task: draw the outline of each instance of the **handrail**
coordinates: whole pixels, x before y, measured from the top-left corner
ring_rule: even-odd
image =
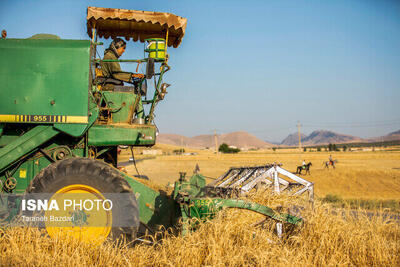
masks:
[[[118,60],[106,60],[98,59],[94,59],[91,61],[95,63],[108,62],[129,62],[138,63],[147,62],[147,59],[142,59],[136,60],[132,59]]]
[[[113,60],[109,59],[105,60],[96,58],[97,59],[92,59],[93,64],[94,63],[109,62],[113,62],[130,63],[138,63],[147,62],[148,60],[148,58],[142,59],[121,59]],[[165,59],[155,59],[155,62],[165,62]]]

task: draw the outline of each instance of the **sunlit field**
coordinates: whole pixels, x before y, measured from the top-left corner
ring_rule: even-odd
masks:
[[[357,219],[346,213],[333,215],[330,205],[316,201],[313,211],[305,211],[302,215],[306,221],[304,226],[285,234],[280,240],[273,231],[275,225],[271,222],[257,228],[249,226],[254,222],[260,219],[259,214],[233,209],[222,212],[213,220],[202,224],[198,230],[184,237],[180,235],[163,234],[163,238],[151,245],[140,244],[135,246],[115,246],[110,242],[100,245],[92,245],[66,239],[51,239],[36,230],[27,228],[5,230],[0,241],[0,264],[14,266],[26,265],[35,266],[158,266],[398,266],[400,262],[400,227],[398,222],[386,220],[379,216],[368,218],[361,214]],[[297,201],[285,196],[276,197],[255,195],[253,200],[275,207],[279,205],[289,206]]]
[[[317,196],[324,197],[329,194],[337,195],[346,198],[369,199],[400,199],[400,151],[348,152],[304,152],[300,153],[296,150],[280,150],[274,151],[270,150],[262,151],[241,152],[237,154],[221,154],[217,155],[211,151],[201,150],[191,150],[186,148],[186,152],[196,152],[198,155],[168,155],[156,156],[156,158],[139,161],[137,165],[139,172],[148,176],[150,180],[161,185],[165,185],[179,178],[179,172],[185,172],[191,176],[197,163],[200,168],[200,173],[208,177],[217,178],[231,167],[250,166],[261,165],[275,162],[283,164],[283,168],[294,173],[297,166],[301,165],[302,161],[312,162],[311,174],[301,176],[315,183],[315,191]],[[338,160],[336,169],[324,169],[323,162],[328,160],[329,155]],[[169,154],[176,148],[164,145],[158,146]],[[126,168],[129,174],[137,174],[132,164]],[[123,150],[121,160],[128,160],[128,153]],[[138,154],[137,158],[143,158]]]
[[[135,149],[138,169],[141,175],[147,175],[153,187],[165,188],[179,177],[179,171],[191,175],[197,163],[203,176],[217,178],[232,166],[252,166],[275,162],[283,164],[283,168],[293,172],[302,161],[312,162],[311,175],[301,176],[315,183],[316,200],[313,209],[305,209],[301,215],[305,221],[304,226],[285,232],[283,238],[278,238],[274,232],[274,223],[270,222],[260,227],[252,227],[251,224],[259,220],[261,216],[251,212],[232,209],[223,211],[213,220],[202,224],[198,230],[184,237],[165,231],[151,244],[127,245],[117,246],[110,242],[100,245],[82,244],[75,240],[59,239],[52,239],[34,229],[16,228],[3,230],[0,241],[0,265],[11,265],[52,266],[56,265],[85,266],[260,266],[400,266],[400,224],[398,219],[381,216],[388,211],[383,207],[377,209],[377,215],[371,217],[366,210],[347,206],[339,209],[333,204],[323,200],[328,194],[347,199],[384,200],[400,201],[400,151],[340,152],[331,153],[334,159],[339,160],[335,169],[324,169],[322,162],[328,160],[330,152],[312,152],[300,153],[296,150],[258,151],[246,152],[230,155],[215,155],[212,151],[184,149],[188,152],[196,152],[198,155],[172,155],[173,147],[160,145],[156,148],[163,150],[167,155],[150,156],[140,155],[140,151]],[[296,204],[305,204],[301,199],[291,197],[285,194],[279,196],[263,192],[257,192],[247,197],[251,200],[275,208],[282,206],[286,208]],[[120,162],[129,160],[129,151],[121,151]],[[133,175],[137,172],[132,164],[125,167],[128,173]],[[359,215],[355,217],[350,213],[355,211]]]

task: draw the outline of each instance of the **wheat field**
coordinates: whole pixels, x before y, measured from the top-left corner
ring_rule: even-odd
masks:
[[[163,185],[173,182],[179,178],[179,172],[185,172],[191,176],[197,163],[200,168],[200,173],[206,176],[215,178],[220,176],[232,166],[236,167],[261,165],[275,162],[283,164],[283,168],[292,172],[296,172],[296,166],[301,165],[302,161],[312,162],[311,175],[301,176],[315,183],[315,191],[317,196],[323,197],[328,194],[335,194],[347,198],[376,199],[395,199],[400,200],[400,151],[348,152],[304,152],[300,153],[296,150],[259,151],[243,152],[236,154],[222,154],[216,155],[211,151],[186,149],[186,151],[199,153],[195,155],[168,155],[158,156],[154,159],[140,161],[137,165],[139,172],[147,175],[153,181]],[[324,169],[323,162],[328,160],[329,155],[338,160],[336,169]],[[160,149],[169,152],[174,148],[166,145],[158,145]],[[132,165],[126,168],[129,174],[136,174],[136,171]],[[121,156],[124,160],[128,157]]]
[[[68,239],[51,239],[36,230],[28,228],[17,228],[6,230],[0,240],[0,265],[15,266],[25,265],[34,266],[187,266],[374,266],[398,266],[400,262],[400,228],[398,222],[388,221],[378,216],[371,219],[362,216],[355,220],[349,215],[332,215],[329,205],[316,202],[313,212],[307,212],[303,215],[307,222],[303,227],[299,228],[279,239],[273,232],[273,223],[268,224],[261,228],[250,227],[251,223],[259,219],[257,214],[233,209],[222,212],[213,220],[205,223],[196,231],[184,237],[164,233],[161,240],[151,245],[140,244],[134,247],[107,243],[100,245],[92,245]],[[293,202],[283,196],[279,198],[263,200],[272,206],[277,203],[286,205]]]
[[[172,234],[168,231],[159,232],[163,238],[154,239],[154,244],[140,244],[133,247],[129,245],[116,245],[110,242],[99,245],[87,244],[65,238],[51,239],[37,230],[28,228],[17,228],[3,229],[0,235],[0,266],[59,266],[63,265],[84,266],[250,266],[400,266],[400,222],[379,215],[368,218],[365,211],[359,209],[357,217],[352,216],[353,208],[341,209],[339,213],[331,204],[316,199],[314,209],[303,210],[302,215],[306,222],[304,226],[285,233],[281,239],[275,235],[273,222],[269,222],[261,227],[250,227],[252,223],[260,219],[260,215],[251,212],[233,209],[224,210],[213,220],[202,224],[198,230],[184,237]],[[137,165],[140,173],[148,176],[153,184],[163,187],[177,179],[181,170],[191,174],[196,164],[200,166],[200,172],[209,177],[218,177],[231,166],[255,165],[276,162],[284,163],[283,168],[293,171],[304,159],[313,163],[310,175],[304,177],[314,182],[317,196],[323,197],[328,194],[337,194],[345,198],[384,199],[400,199],[400,152],[336,152],[331,155],[339,160],[336,170],[324,170],[322,164],[330,155],[325,152],[314,152],[298,153],[294,151],[257,151],[232,155],[216,155],[209,151],[197,151],[198,155],[187,156],[165,155],[140,161]],[[294,204],[302,203],[302,199],[288,196],[284,194],[278,196],[259,192],[249,196],[250,200],[275,208],[279,206],[288,207]],[[134,166],[127,166],[127,172],[135,174]],[[130,156],[123,152],[121,158],[123,160]],[[386,210],[378,210],[381,215]]]

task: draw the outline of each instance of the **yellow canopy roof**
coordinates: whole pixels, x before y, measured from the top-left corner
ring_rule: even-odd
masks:
[[[143,43],[145,39],[152,38],[166,38],[167,28],[168,30],[168,46],[178,47],[180,44],[185,33],[185,29],[187,24],[187,19],[173,14],[167,13],[119,9],[92,7],[88,7],[87,12],[87,32],[90,38],[92,38],[92,28],[95,28],[99,37],[106,38],[124,37],[129,41],[131,37],[135,41],[139,40]]]

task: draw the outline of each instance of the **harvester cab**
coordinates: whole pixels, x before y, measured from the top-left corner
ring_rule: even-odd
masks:
[[[279,214],[264,206],[232,198],[220,192],[216,195],[208,190],[203,176],[196,174],[187,181],[183,175],[176,184],[172,195],[152,189],[117,169],[117,151],[119,146],[151,146],[155,144],[157,130],[154,121],[154,111],[157,103],[164,99],[169,84],[163,82],[164,74],[169,71],[167,47],[179,47],[185,32],[187,19],[172,14],[131,10],[87,7],[87,32],[91,40],[70,40],[42,38],[28,39],[0,39],[0,57],[3,63],[0,67],[0,140],[0,218],[5,222],[12,222],[17,213],[35,226],[45,228],[50,236],[65,234],[87,241],[101,242],[109,237],[135,239],[139,230],[155,231],[162,226],[166,228],[173,226],[182,218],[184,222],[189,222],[191,218],[206,219],[211,218],[223,207],[248,209],[265,215],[281,223],[299,225],[303,220],[287,214]],[[100,39],[109,37],[144,42],[146,57],[142,59],[102,59],[96,57]],[[146,64],[145,76],[136,76],[127,86],[114,77],[105,77],[102,65],[129,62],[136,64]],[[95,212],[88,208],[92,203],[112,203]],[[154,79],[154,93],[149,97],[148,82]],[[59,218],[63,223],[59,224],[47,218]],[[16,226],[21,221],[17,215]]]
[[[91,40],[91,62],[92,92],[96,99],[100,111],[98,120],[99,124],[114,125],[118,124],[133,125],[138,130],[137,143],[132,145],[151,145],[155,143],[154,111],[156,104],[164,98],[170,85],[163,82],[164,74],[169,71],[167,47],[179,47],[185,32],[187,20],[181,17],[166,13],[138,11],[130,10],[89,7],[87,11],[87,32]],[[129,40],[145,42],[146,59],[106,59],[96,58],[98,46],[103,44],[98,42],[98,38],[111,38],[120,37]],[[134,77],[129,80],[121,80],[114,76],[105,76],[102,67],[114,62],[131,63],[137,64],[137,71],[141,63],[146,65],[145,77]],[[151,98],[147,98],[148,85],[152,78],[154,82],[154,92]],[[143,105],[150,105],[146,110]],[[124,82],[130,85],[124,87]]]

